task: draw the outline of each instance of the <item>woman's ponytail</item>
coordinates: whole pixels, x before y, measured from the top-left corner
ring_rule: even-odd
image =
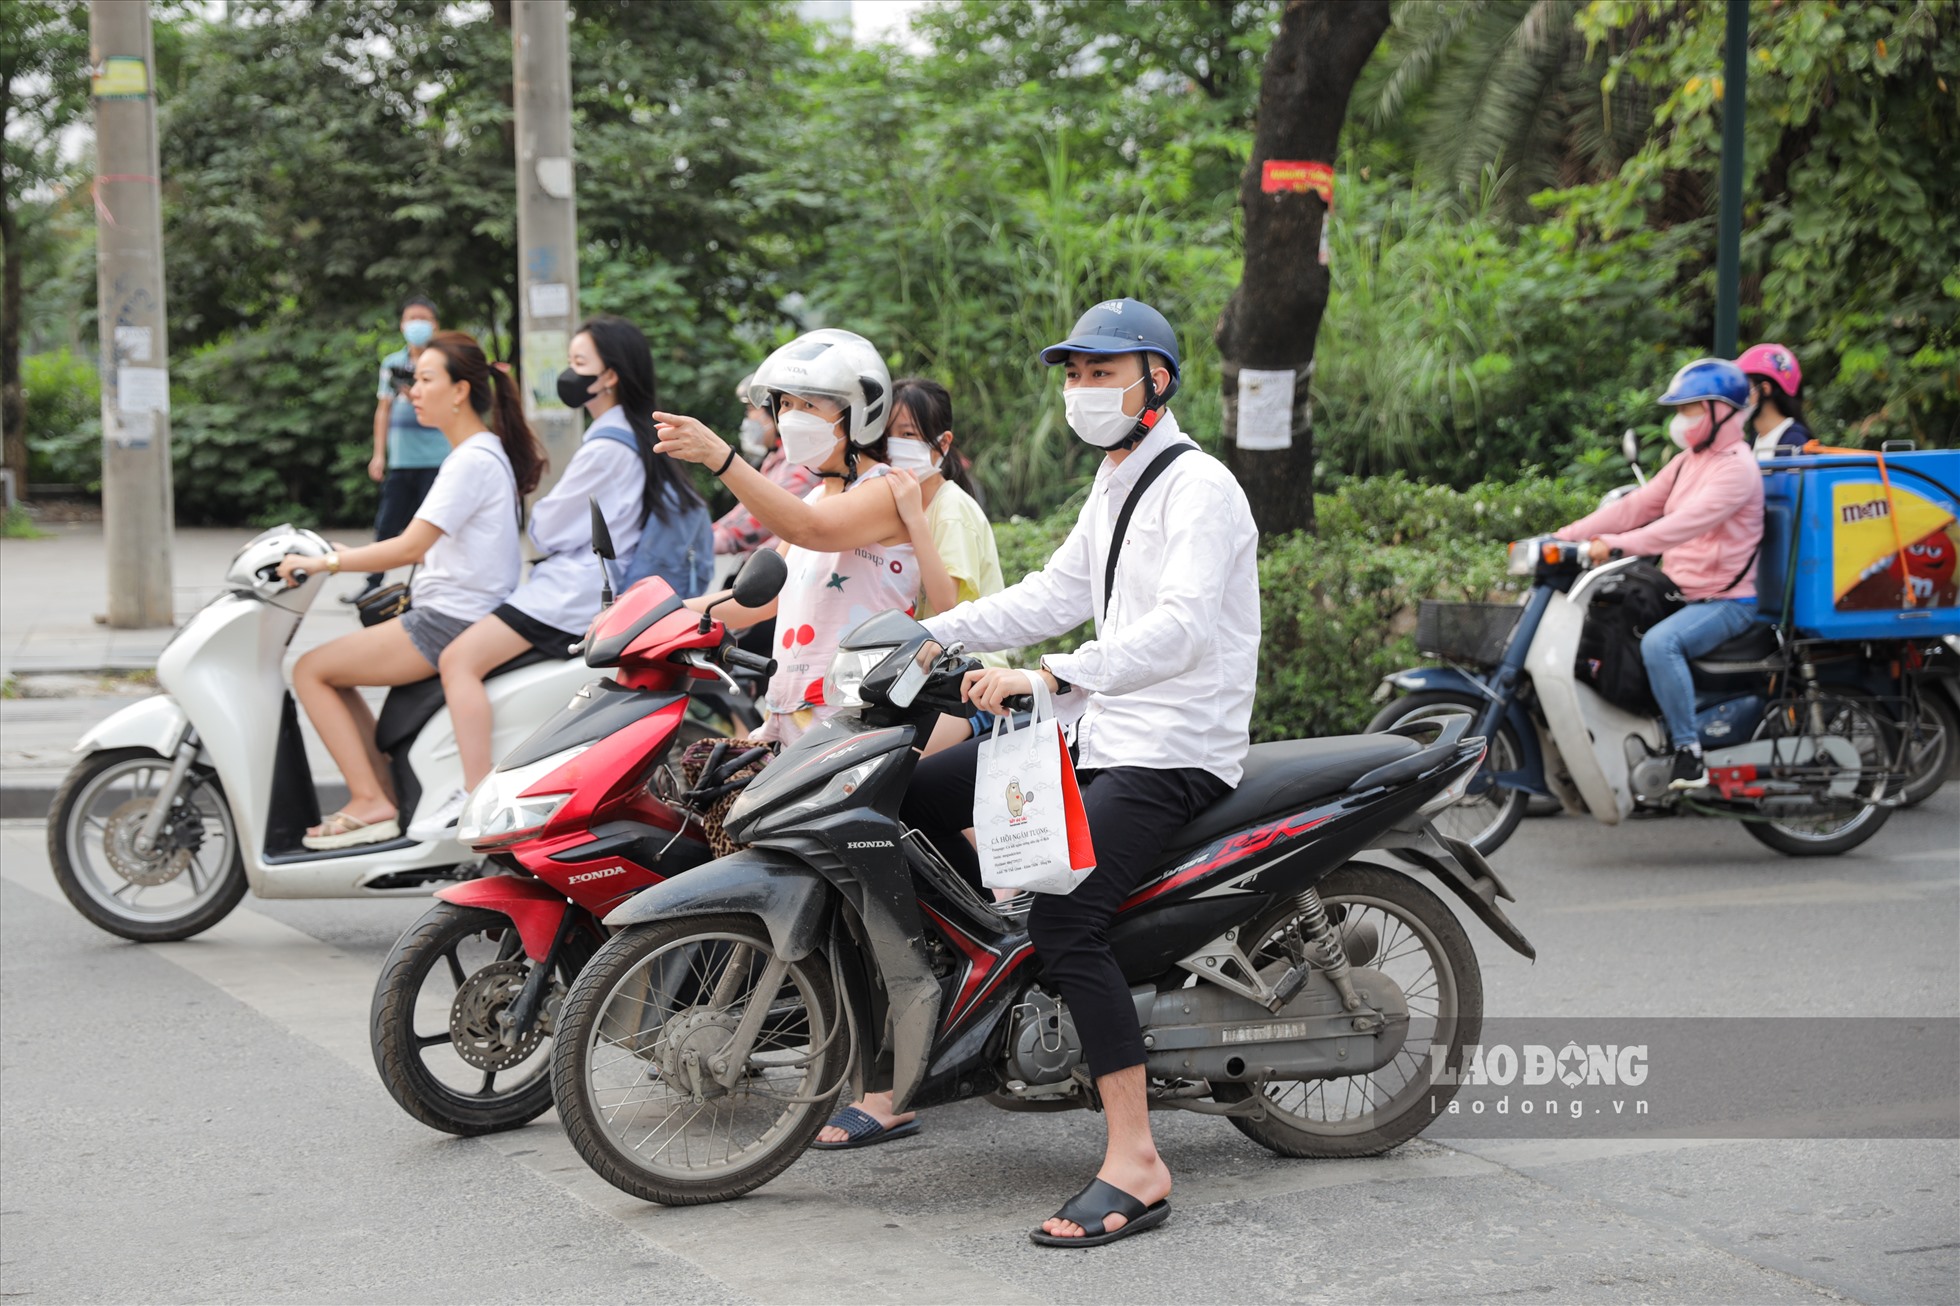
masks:
[[[492,415],[494,428],[498,433],[511,464],[521,497],[536,491],[549,462],[524,414],[521,394],[517,384],[502,368],[489,368],[493,393]]]

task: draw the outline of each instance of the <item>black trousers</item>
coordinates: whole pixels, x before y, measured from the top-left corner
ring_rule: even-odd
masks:
[[[382,481],[374,526],[375,540],[380,541],[396,537],[403,533],[433,485],[440,467],[420,468],[390,468]],[[378,584],[384,573],[372,573],[369,578],[371,583]]]
[[[1145,1063],[1145,1052],[1129,987],[1108,944],[1108,929],[1123,901],[1149,876],[1163,854],[1169,836],[1227,793],[1231,787],[1206,770],[1115,767],[1077,772],[1096,857],[1097,867],[1070,895],[1036,894],[1030,918],[1031,938],[1047,979],[1070,1008],[1092,1074],[1099,1077]],[[962,833],[972,824],[979,738],[922,760],[900,811],[904,822],[928,838],[952,865],[976,885],[980,884],[979,857]]]

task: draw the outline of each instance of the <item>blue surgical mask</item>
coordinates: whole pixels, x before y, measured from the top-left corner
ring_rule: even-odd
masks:
[[[414,319],[405,323],[402,328],[402,335],[410,346],[419,348],[427,345],[435,333],[435,324],[425,319]]]

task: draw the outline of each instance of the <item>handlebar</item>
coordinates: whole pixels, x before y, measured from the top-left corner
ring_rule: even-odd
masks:
[[[724,662],[729,666],[749,671],[764,677],[772,677],[778,667],[775,659],[756,654],[736,646],[729,646],[724,655]]]

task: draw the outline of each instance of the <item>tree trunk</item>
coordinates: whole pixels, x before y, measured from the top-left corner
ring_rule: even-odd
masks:
[[[1297,188],[1309,170],[1281,167],[1268,181],[1267,161],[1331,165],[1336,157],[1339,135],[1354,84],[1390,22],[1390,0],[1286,0],[1278,35],[1263,70],[1253,151],[1241,183],[1245,252],[1242,280],[1225,309],[1216,336],[1223,363],[1224,432],[1228,463],[1244,487],[1260,530],[1268,534],[1314,529],[1314,452],[1308,396],[1315,342],[1328,294],[1330,275],[1317,256],[1328,205],[1315,188]],[[1289,373],[1293,392],[1290,415],[1283,404]],[[1241,397],[1249,419],[1241,432]]]
[[[25,403],[21,370],[21,326],[23,287],[19,226],[15,209],[17,187],[4,163],[0,161],[0,249],[4,249],[4,273],[0,275],[0,456],[13,475],[15,493],[24,500],[28,492],[28,453],[25,431]],[[12,85],[0,82],[0,131],[12,125]]]

